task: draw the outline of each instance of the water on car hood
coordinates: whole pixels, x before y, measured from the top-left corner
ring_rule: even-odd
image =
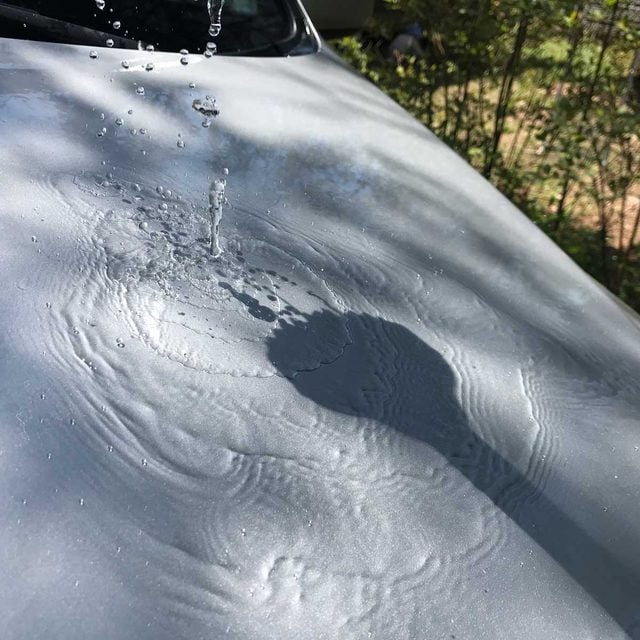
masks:
[[[234,638],[238,639],[621,638],[640,634],[640,418],[640,327],[637,316],[608,295],[456,155],[379,92],[325,54],[270,60],[204,58],[134,52],[0,40],[0,395],[0,614],[6,638]],[[219,258],[212,257],[211,211],[222,212]]]

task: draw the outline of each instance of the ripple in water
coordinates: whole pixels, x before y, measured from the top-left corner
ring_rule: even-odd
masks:
[[[93,288],[96,299],[84,301],[96,312],[99,305],[107,305],[127,323],[126,329],[159,355],[190,368],[211,373],[222,373],[240,376],[269,376],[277,373],[266,353],[265,341],[283,319],[292,320],[318,309],[319,299],[330,309],[340,311],[340,303],[325,281],[288,250],[296,245],[293,238],[278,238],[281,247],[262,238],[223,235],[220,240],[223,251],[218,257],[211,256],[209,212],[202,206],[184,202],[180,195],[167,189],[151,189],[105,176],[85,174],[73,180],[84,197],[88,196],[98,210],[92,246],[101,254],[86,261],[85,277],[92,279],[91,270],[102,268],[107,276],[102,280],[110,291]],[[310,350],[308,359],[296,363],[300,370],[312,369],[339,356],[348,340],[347,328],[343,326],[341,336],[326,342],[326,349]]]

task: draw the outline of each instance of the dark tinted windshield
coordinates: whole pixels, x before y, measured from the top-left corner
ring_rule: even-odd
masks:
[[[210,19],[206,0],[0,0],[0,37],[7,37],[107,47],[107,40],[112,41],[114,47],[137,48],[152,45],[156,50],[177,51],[185,49],[192,53],[204,53],[208,42],[215,42],[219,54],[244,55],[267,55],[278,56],[315,51],[315,43],[296,3],[288,0],[225,0],[222,12],[222,31],[214,39],[209,35]]]

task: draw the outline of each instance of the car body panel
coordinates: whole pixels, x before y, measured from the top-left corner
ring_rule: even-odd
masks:
[[[1,299],[0,506],[0,610],[7,638],[298,638],[623,638],[638,632],[640,513],[640,341],[639,318],[586,275],[526,218],[445,145],[367,82],[325,53],[286,59],[205,58],[111,50],[27,42],[0,40],[0,247]],[[227,180],[221,235],[224,254],[216,261],[208,255],[209,188],[214,179]],[[208,95],[216,98],[221,113],[206,129],[191,103]]]

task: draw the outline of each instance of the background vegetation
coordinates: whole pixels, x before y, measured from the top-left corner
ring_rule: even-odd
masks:
[[[462,155],[539,225],[582,267],[638,311],[640,307],[640,0],[595,0],[591,2],[556,0],[382,0],[366,34],[335,41],[335,46],[344,57]],[[416,22],[422,27],[421,49],[398,54],[390,43],[408,24]]]

